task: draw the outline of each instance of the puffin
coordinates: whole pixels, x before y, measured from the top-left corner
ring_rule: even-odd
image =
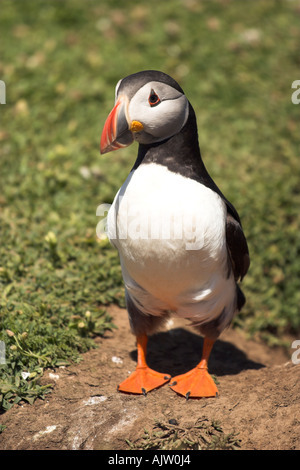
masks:
[[[214,344],[224,329],[230,325],[235,314],[239,312],[245,303],[245,297],[239,285],[248,270],[250,263],[249,251],[239,216],[235,208],[225,197],[207,171],[200,154],[196,116],[193,108],[180,85],[168,74],[155,70],[146,70],[129,75],[118,82],[115,89],[115,104],[104,124],[100,144],[101,155],[124,148],[136,141],[138,145],[138,152],[129,175],[117,193],[107,215],[107,235],[113,246],[118,249],[125,291],[125,297],[131,331],[136,336],[137,352],[137,362],[135,370],[117,387],[118,391],[131,394],[145,394],[169,382],[169,387],[181,396],[188,398],[214,397],[219,395],[218,388],[208,370],[208,361]],[[173,315],[187,320],[203,337],[202,355],[199,364],[191,370],[175,377],[151,369],[147,363],[147,338],[154,333]]]

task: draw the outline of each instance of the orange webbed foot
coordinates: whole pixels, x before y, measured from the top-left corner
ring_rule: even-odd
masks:
[[[217,387],[211,375],[208,373],[207,366],[208,359],[214,343],[214,340],[205,337],[203,347],[202,358],[197,367],[184,374],[172,378],[170,388],[179,394],[184,396],[188,399],[190,397],[196,398],[215,397],[219,395]]]
[[[142,367],[137,367],[135,371],[125,380],[118,386],[118,391],[135,394],[142,394],[146,395],[146,393],[163,385],[171,379],[170,375],[157,372],[151,369],[147,365]]]
[[[196,368],[184,374],[173,377],[171,383],[169,387],[177,393],[184,396],[188,399],[189,397],[194,398],[214,397],[219,395],[217,387],[212,377],[208,372],[206,368]]]
[[[118,386],[118,391],[135,394],[142,394],[146,395],[146,393],[163,385],[171,379],[171,375],[160,373],[148,367],[146,360],[146,355],[147,343],[148,339],[145,334],[137,337],[137,345],[138,361],[136,369],[131,375]]]

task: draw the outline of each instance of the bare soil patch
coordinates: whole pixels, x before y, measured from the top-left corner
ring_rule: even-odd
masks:
[[[219,398],[193,400],[180,397],[166,385],[144,396],[137,396],[117,393],[117,385],[135,368],[136,356],[135,339],[130,332],[126,311],[113,306],[110,311],[117,329],[98,339],[99,347],[84,354],[81,362],[65,368],[47,371],[42,379],[43,383],[53,383],[53,391],[44,401],[38,400],[32,405],[15,406],[0,417],[0,422],[7,427],[0,436],[0,450],[46,449],[57,450],[79,449],[90,450],[130,450],[126,438],[133,443],[142,438],[145,429],[152,430],[156,419],[164,423],[175,422],[182,428],[188,427],[199,419],[220,422],[224,433],[237,433],[241,449],[280,449],[285,450],[300,449],[300,365],[293,365],[283,351],[270,349],[264,345],[246,338],[243,332],[231,329],[225,332],[216,343],[210,360],[209,371],[218,378]],[[149,339],[148,360],[150,367],[173,376],[184,372],[195,366],[200,360],[202,339],[185,321],[175,319],[172,325]]]

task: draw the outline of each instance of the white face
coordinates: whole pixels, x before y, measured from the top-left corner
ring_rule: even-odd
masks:
[[[161,82],[152,81],[146,84],[141,88],[137,92],[132,98],[129,104],[128,111],[128,116],[131,121],[138,121],[143,124],[144,130],[134,133],[134,137],[139,143],[146,144],[158,142],[177,134],[185,124],[187,120],[189,112],[189,104],[186,96],[170,86]],[[118,93],[119,82],[116,89]]]

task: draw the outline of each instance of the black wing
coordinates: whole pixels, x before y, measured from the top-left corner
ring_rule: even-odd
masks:
[[[249,268],[250,262],[249,252],[247,242],[239,220],[234,215],[230,210],[232,206],[230,207],[227,206],[229,210],[227,214],[226,229],[226,236],[227,246],[229,257],[233,271],[236,281],[243,279],[247,272]]]
[[[226,234],[227,247],[229,258],[229,271],[233,270],[236,281],[243,279],[247,272],[250,264],[249,252],[246,238],[242,229],[242,226],[240,218],[235,208],[226,198],[208,173],[202,161],[201,162],[202,166],[200,175],[196,178],[199,182],[217,193],[224,201],[227,207]]]

